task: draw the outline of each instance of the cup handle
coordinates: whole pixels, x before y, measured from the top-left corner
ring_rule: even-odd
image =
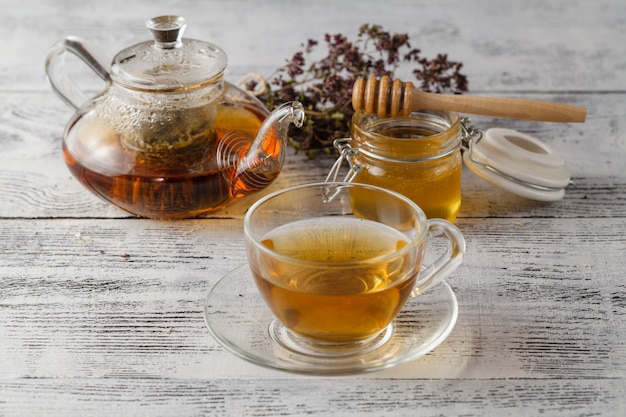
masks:
[[[451,223],[442,219],[431,219],[428,221],[429,229],[429,240],[441,237],[448,239],[448,245],[446,251],[430,265],[421,271],[418,277],[418,281],[411,294],[411,298],[423,293],[437,284],[455,270],[460,264],[464,255],[466,247],[465,240],[459,229]]]

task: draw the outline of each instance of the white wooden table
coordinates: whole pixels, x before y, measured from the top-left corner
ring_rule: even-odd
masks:
[[[617,416],[626,413],[626,5],[622,0],[485,1],[424,1],[388,0],[381,2],[315,0],[278,2],[244,0],[222,1],[155,1],[0,0],[0,231],[0,416],[240,416],[361,415],[454,416]],[[180,14],[189,20],[187,36],[214,42],[227,50],[231,61],[226,76],[233,82],[251,70],[268,75],[309,38],[321,39],[325,32],[353,34],[362,23],[377,23],[389,30],[408,33],[428,57],[441,51],[464,63],[472,93],[559,101],[589,108],[586,124],[552,124],[473,117],[477,127],[507,126],[541,138],[565,157],[576,185],[562,201],[550,204],[529,201],[500,191],[464,171],[462,211],[457,223],[469,243],[466,259],[449,281],[459,300],[459,321],[446,341],[425,357],[393,369],[356,376],[309,377],[265,369],[236,358],[212,339],[204,325],[201,308],[207,292],[223,275],[245,262],[241,218],[255,196],[203,219],[163,222],[133,218],[91,195],[72,179],[61,158],[61,131],[72,112],[51,92],[42,69],[48,47],[68,34],[88,38],[107,59],[123,47],[147,39],[144,20],[162,14]],[[332,161],[328,158],[308,161],[300,155],[289,155],[285,171],[271,189],[323,179]],[[101,86],[92,80],[86,80],[95,91]]]

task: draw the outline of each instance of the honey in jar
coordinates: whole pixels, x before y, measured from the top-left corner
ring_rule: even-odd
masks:
[[[455,112],[423,110],[406,116],[384,117],[357,111],[353,116],[351,138],[344,143],[338,142],[335,146],[342,148],[342,157],[347,159],[351,167],[351,181],[370,184],[396,191],[408,197],[420,206],[429,218],[442,218],[450,221],[454,221],[461,207],[461,184],[462,158],[461,154],[462,132],[460,118]]]

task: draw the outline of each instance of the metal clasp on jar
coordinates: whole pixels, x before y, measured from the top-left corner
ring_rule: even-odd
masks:
[[[462,149],[465,151],[471,151],[473,144],[477,143],[481,140],[483,135],[483,131],[472,126],[472,123],[470,118],[465,117],[461,119],[461,135]]]
[[[350,138],[341,138],[334,140],[333,147],[339,151],[340,155],[331,168],[324,182],[336,182],[342,167],[344,161],[346,161],[349,169],[342,182],[352,182],[356,176],[362,170],[362,166],[360,165],[356,156],[358,154],[359,150],[350,146]]]

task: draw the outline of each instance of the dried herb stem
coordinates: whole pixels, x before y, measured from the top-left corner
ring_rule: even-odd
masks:
[[[351,104],[352,88],[355,80],[360,77],[387,75],[393,77],[396,70],[403,64],[415,66],[413,73],[424,91],[459,94],[468,90],[467,77],[461,73],[462,64],[448,59],[447,54],[439,54],[433,59],[422,58],[420,49],[412,48],[407,34],[398,34],[385,31],[380,25],[363,24],[360,28],[355,41],[350,41],[344,34],[324,35],[324,42],[328,53],[317,61],[310,59],[311,54],[319,45],[320,41],[309,39],[292,57],[285,65],[279,68],[269,77],[268,87],[260,98],[270,110],[287,101],[298,100],[303,104],[308,117],[304,127],[290,132],[290,142],[296,149],[304,151],[312,158],[320,152],[331,153],[333,139],[349,136],[350,122],[353,112]],[[257,84],[253,79],[244,87],[253,92]]]

